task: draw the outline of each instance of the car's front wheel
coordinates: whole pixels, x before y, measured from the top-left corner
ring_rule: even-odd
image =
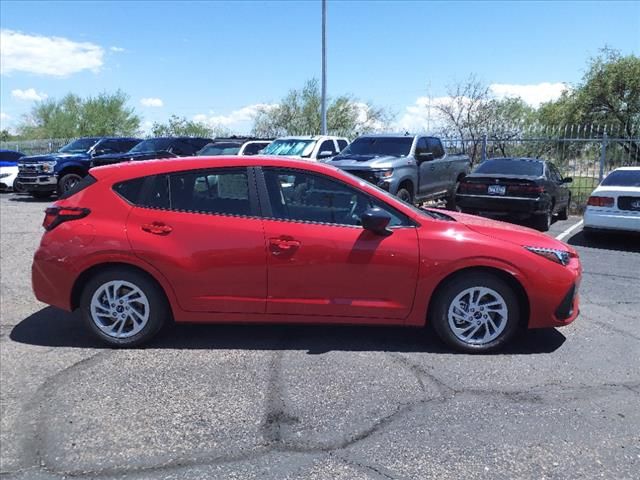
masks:
[[[450,281],[440,290],[435,302],[430,320],[439,337],[448,345],[458,350],[468,352],[487,352],[501,347],[509,341],[516,332],[520,318],[520,311],[518,298],[510,285],[502,279],[494,274],[482,272],[458,275]]]
[[[128,347],[140,345],[154,337],[169,318],[169,310],[166,299],[158,286],[144,274],[133,270],[112,268],[98,273],[88,281],[81,298],[80,306],[83,319],[93,333],[103,341],[115,347]]]

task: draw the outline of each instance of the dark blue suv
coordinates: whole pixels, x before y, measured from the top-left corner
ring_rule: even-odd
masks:
[[[96,156],[126,152],[142,140],[135,138],[109,137],[84,137],[76,140],[61,148],[58,152],[42,155],[29,156],[21,158],[19,164],[19,172],[17,180],[21,190],[29,193],[36,198],[45,198],[55,193],[62,194],[69,190],[84,177],[88,174],[92,158]]]

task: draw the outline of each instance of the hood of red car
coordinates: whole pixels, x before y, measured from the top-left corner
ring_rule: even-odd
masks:
[[[477,216],[453,212],[446,212],[456,220],[476,232],[489,237],[523,246],[528,246],[557,249],[576,253],[574,249],[568,245],[554,238],[539,232],[533,229],[509,223],[489,219]]]

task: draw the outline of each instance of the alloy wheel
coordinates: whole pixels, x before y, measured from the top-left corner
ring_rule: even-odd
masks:
[[[502,334],[508,322],[508,307],[503,297],[495,290],[485,287],[471,287],[460,292],[451,302],[448,309],[448,323],[452,333],[461,341],[471,345],[483,345],[492,342]]]
[[[90,305],[91,318],[97,327],[108,336],[119,339],[128,338],[138,334],[148,323],[150,310],[148,298],[139,287],[130,282],[114,280],[102,284],[93,294]]]

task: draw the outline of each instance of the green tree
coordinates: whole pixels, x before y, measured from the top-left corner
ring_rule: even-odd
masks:
[[[0,131],[0,141],[1,141],[5,142],[8,141],[13,137],[7,129],[4,129]]]
[[[290,91],[278,105],[260,109],[254,119],[253,134],[257,136],[272,137],[287,135],[318,134],[321,130],[321,96],[319,84],[316,78],[306,82],[302,89]],[[389,124],[390,116],[387,111],[379,107],[375,107],[369,103],[361,102],[349,95],[343,95],[328,100],[327,117],[327,127],[329,131],[349,136],[383,128]]]
[[[179,117],[173,114],[166,123],[154,122],[151,130],[151,134],[158,137],[169,136],[184,136],[201,137],[222,136],[229,133],[220,128],[212,129],[204,123],[188,120],[184,117]]]
[[[119,90],[113,94],[102,93],[95,97],[82,98],[74,94],[68,94],[60,100],[50,99],[37,103],[18,128],[19,135],[27,139],[42,138],[70,138],[84,136],[125,136],[137,134],[140,126],[140,118],[132,108],[127,107],[128,96],[123,92]]]

